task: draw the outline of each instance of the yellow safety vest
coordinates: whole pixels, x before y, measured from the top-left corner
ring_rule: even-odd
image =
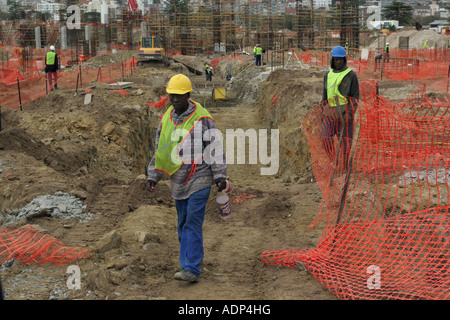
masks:
[[[155,169],[166,173],[170,176],[176,172],[181,167],[183,163],[178,154],[185,139],[201,118],[212,118],[208,111],[198,103],[193,101],[196,107],[195,111],[181,124],[174,124],[171,117],[173,106],[170,106],[163,116],[161,123],[161,130],[158,145],[158,149],[155,155]]]
[[[49,65],[53,65],[55,64],[55,60],[56,54],[55,52],[48,52],[46,56],[46,64]]]
[[[335,72],[332,70],[330,70],[327,76],[327,94],[328,104],[333,107],[340,105],[345,105],[348,101],[339,91],[339,85],[341,84],[342,80],[352,69],[348,68],[341,72]]]

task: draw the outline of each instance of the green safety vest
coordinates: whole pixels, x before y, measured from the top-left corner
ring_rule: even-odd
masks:
[[[170,176],[176,172],[181,167],[183,163],[178,154],[182,144],[187,136],[188,136],[199,120],[203,118],[212,118],[208,111],[198,103],[193,101],[196,107],[195,111],[182,123],[177,125],[173,123],[171,115],[174,106],[170,106],[163,116],[161,123],[161,131],[158,144],[158,149],[155,155],[155,169],[166,173]]]
[[[55,64],[55,60],[56,54],[55,52],[48,52],[46,56],[46,64],[49,65],[53,65]]]
[[[345,105],[348,101],[339,91],[339,85],[341,84],[342,80],[352,69],[348,68],[341,72],[335,72],[332,70],[330,70],[327,76],[327,96],[328,102],[330,106],[334,107],[338,105]]]
[[[257,54],[255,55],[261,55],[262,53],[262,47],[256,47],[255,53]]]

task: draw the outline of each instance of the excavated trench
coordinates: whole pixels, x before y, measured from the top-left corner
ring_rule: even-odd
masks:
[[[157,102],[164,93],[164,85],[171,74],[143,69],[142,76],[130,78],[137,86],[126,90],[128,96],[110,92],[99,83],[94,90],[92,102],[85,106],[83,92],[74,98],[72,90],[63,88],[33,102],[21,111],[9,111],[2,113],[4,129],[0,134],[0,157],[3,171],[0,177],[0,210],[3,223],[9,214],[17,215],[39,196],[62,196],[63,192],[82,200],[83,214],[92,214],[90,221],[80,217],[64,220],[52,215],[51,208],[44,208],[16,225],[33,223],[69,245],[92,249],[93,259],[79,263],[89,277],[82,280],[85,291],[69,293],[69,297],[103,299],[116,291],[126,296],[140,285],[148,296],[173,296],[170,277],[177,266],[176,250],[177,242],[173,225],[173,201],[167,181],[163,181],[150,197],[145,184],[145,170],[153,150],[155,132],[163,111],[147,107],[146,101]],[[230,173],[236,182],[234,197],[249,193],[256,197],[234,205],[235,221],[225,225],[218,216],[214,194],[207,206],[208,239],[206,244],[209,254],[204,266],[210,271],[206,273],[205,286],[211,281],[253,288],[252,279],[259,279],[266,270],[261,270],[256,258],[263,248],[260,238],[266,227],[276,228],[283,223],[291,223],[294,201],[286,192],[284,183],[300,181],[301,170],[308,171],[308,150],[302,138],[298,117],[305,105],[312,108],[315,97],[301,91],[308,86],[301,81],[305,74],[299,71],[273,72],[267,83],[258,77],[264,71],[251,68],[239,73],[246,65],[235,71],[227,101],[214,101],[208,87],[204,94],[193,93],[193,98],[209,108],[219,124],[219,130],[251,127],[280,129],[280,169],[276,177],[268,177],[264,180],[283,182],[283,188],[276,191],[259,185],[259,171],[252,166],[230,166]],[[12,284],[14,280],[26,275],[24,268],[15,264],[3,268],[1,275],[6,285],[8,297],[17,297],[17,287]],[[226,269],[231,265],[230,252],[239,256],[238,273],[246,275],[244,283],[233,276],[229,278]],[[32,289],[25,296],[41,295],[34,288],[42,283],[44,275],[26,283]],[[63,290],[55,298],[67,299],[67,288]],[[243,239],[241,246],[239,241],[221,241],[227,237]],[[51,270],[57,279],[65,276],[61,271]],[[201,297],[203,286],[195,287]],[[242,291],[248,298],[256,293]],[[277,93],[280,97],[275,104],[272,100]],[[222,239],[217,239],[211,234],[221,234]],[[316,205],[315,192],[310,195]],[[258,271],[256,276],[251,272],[252,268]],[[288,90],[294,84],[295,92]],[[137,231],[139,242],[134,240]],[[210,296],[210,289],[204,294]],[[221,72],[219,64],[217,75]]]

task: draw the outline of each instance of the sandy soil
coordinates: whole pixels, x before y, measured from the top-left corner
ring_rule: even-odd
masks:
[[[316,248],[321,232],[321,224],[311,229],[322,195],[311,172],[308,146],[300,127],[300,120],[320,99],[322,78],[325,71],[320,69],[275,71],[267,81],[257,80],[263,69],[247,65],[252,57],[247,57],[247,63],[223,61],[216,70],[215,84],[224,84],[225,74],[231,70],[236,77],[227,91],[230,97],[225,101],[214,101],[211,97],[211,83],[205,84],[202,76],[191,76],[196,87],[192,97],[210,111],[222,133],[229,129],[280,129],[280,165],[277,175],[261,175],[261,164],[228,164],[228,175],[235,187],[232,193],[232,217],[225,222],[218,216],[213,189],[208,205],[204,229],[205,258],[200,282],[193,284],[173,280],[173,274],[179,270],[175,203],[170,197],[168,180],[161,181],[153,195],[145,188],[145,168],[153,153],[154,135],[161,111],[147,107],[146,101],[158,101],[169,77],[185,68],[175,65],[167,69],[149,67],[136,71],[131,80],[135,87],[126,90],[129,95],[125,97],[108,90],[105,84],[96,83],[91,104],[84,105],[84,93],[74,97],[72,89],[62,88],[33,102],[21,111],[2,108],[2,130],[0,134],[0,158],[2,171],[0,175],[0,217],[23,207],[37,196],[63,191],[79,197],[94,216],[90,221],[64,220],[43,216],[15,225],[32,224],[59,239],[67,246],[77,246],[91,250],[91,257],[69,263],[79,266],[81,273],[81,290],[72,290],[67,287],[67,265],[14,264],[0,267],[0,273],[7,300],[68,299],[95,300],[218,300],[222,299],[265,300],[336,300],[334,296],[307,272],[262,265],[260,255],[264,250]],[[392,97],[399,98],[400,91],[405,97],[416,88],[398,86],[398,92],[392,89]],[[190,62],[201,70],[206,58],[192,58]],[[383,83],[381,89],[388,93],[389,83]],[[273,99],[277,93],[280,97],[275,104]]]

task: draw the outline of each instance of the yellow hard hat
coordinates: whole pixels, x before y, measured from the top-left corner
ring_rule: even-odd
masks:
[[[174,76],[169,80],[166,90],[166,92],[170,94],[184,94],[188,92],[193,92],[191,80],[186,76],[182,74],[178,74]]]

